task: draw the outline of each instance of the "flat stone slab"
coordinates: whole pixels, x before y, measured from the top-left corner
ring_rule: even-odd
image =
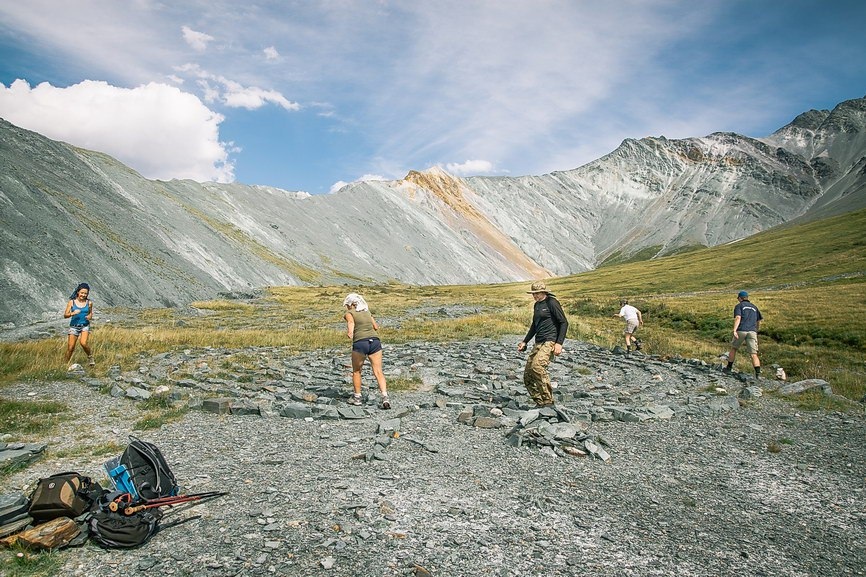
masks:
[[[0,443],[0,467],[13,466],[32,461],[39,457],[42,452],[46,449],[47,444],[43,443]]]

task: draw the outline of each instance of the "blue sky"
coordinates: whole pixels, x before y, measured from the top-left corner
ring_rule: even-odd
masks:
[[[859,0],[641,0],[604,2],[591,0],[269,0],[77,0],[32,0],[0,3],[0,117],[50,137],[112,155],[149,178],[236,182],[323,194],[358,179],[400,179],[409,171],[439,166],[456,175],[522,176],[575,168],[614,150],[623,139],[662,135],[676,139],[728,130],[755,137],[767,136],[805,110],[831,108],[841,101],[866,96],[866,2]]]

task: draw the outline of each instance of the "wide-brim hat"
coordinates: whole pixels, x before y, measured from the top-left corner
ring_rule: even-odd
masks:
[[[546,286],[545,282],[538,281],[531,284],[531,291],[527,291],[527,294],[533,294],[542,292],[546,293],[550,292]]]

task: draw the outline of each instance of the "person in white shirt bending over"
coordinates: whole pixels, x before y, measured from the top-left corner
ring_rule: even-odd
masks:
[[[625,339],[627,353],[631,351],[632,343],[635,345],[635,350],[640,350],[642,345],[640,340],[634,335],[638,328],[643,325],[642,315],[640,310],[629,304],[627,299],[621,299],[620,303],[621,307],[620,311],[613,316],[624,318],[625,324],[625,328],[623,332]]]

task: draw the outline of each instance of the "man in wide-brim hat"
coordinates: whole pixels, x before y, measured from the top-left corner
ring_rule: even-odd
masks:
[[[527,293],[532,295],[535,301],[532,323],[526,336],[518,345],[519,352],[525,350],[529,341],[534,338],[535,344],[528,357],[524,373],[524,383],[530,396],[538,407],[553,406],[554,402],[552,389],[547,368],[553,357],[561,354],[568,326],[568,321],[560,304],[553,294],[549,292],[544,281],[535,281]]]

